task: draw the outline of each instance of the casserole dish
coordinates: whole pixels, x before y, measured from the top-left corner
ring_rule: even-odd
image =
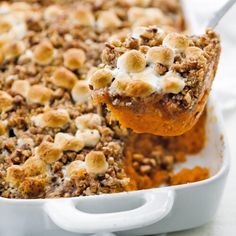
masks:
[[[15,236],[40,235],[44,234],[51,235],[72,235],[105,234],[113,231],[119,235],[142,235],[162,233],[186,229],[196,227],[209,221],[213,216],[219,203],[229,168],[229,159],[227,146],[224,142],[222,124],[219,112],[216,110],[214,102],[210,102],[208,108],[207,132],[208,137],[205,149],[195,157],[188,160],[186,163],[177,165],[176,168],[191,167],[197,165],[201,165],[209,167],[211,177],[201,182],[176,186],[130,192],[126,192],[115,194],[84,197],[80,197],[59,199],[46,199],[28,200],[0,198],[0,235],[9,236]]]
[[[229,168],[229,156],[228,147],[224,137],[222,121],[221,115],[217,109],[212,97],[208,105],[207,128],[207,139],[205,148],[197,155],[191,158],[185,163],[176,165],[176,169],[198,165],[208,166],[211,178],[198,182],[175,186],[105,195],[59,199],[19,200],[0,198],[0,235],[22,236],[33,235],[40,235],[47,232],[47,235],[83,235],[96,233],[113,232],[118,232],[117,235],[146,235],[164,233],[192,228],[206,223],[211,220],[215,213],[220,202]]]

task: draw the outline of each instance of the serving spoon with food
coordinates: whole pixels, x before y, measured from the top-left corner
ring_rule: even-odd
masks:
[[[125,39],[117,40],[107,43],[102,56],[104,64],[90,78],[91,87],[93,91],[92,95],[95,103],[105,103],[113,115],[120,123],[124,127],[130,128],[139,133],[150,133],[163,136],[173,136],[180,135],[191,129],[198,120],[204,110],[217,68],[221,50],[219,36],[211,29],[207,29],[204,35],[198,36],[192,36],[171,32],[164,31],[154,26],[137,28],[128,36]],[[233,4],[236,0],[230,0],[219,10],[209,22],[207,26],[214,28],[223,16]]]

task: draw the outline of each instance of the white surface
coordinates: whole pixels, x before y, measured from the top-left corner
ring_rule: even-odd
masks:
[[[168,234],[168,236],[235,236],[236,234],[236,160],[235,162],[236,154],[236,106],[235,108],[236,100],[236,34],[236,4],[225,17],[219,25],[216,30],[221,34],[223,49],[219,68],[214,86],[214,90],[217,94],[218,102],[221,103],[221,107],[225,110],[224,114],[226,131],[229,143],[231,155],[231,168],[223,198],[217,214],[214,220],[210,223],[202,227],[182,232]],[[192,2],[194,11],[199,21],[204,22],[209,14],[219,7],[224,1],[222,0],[187,0]]]

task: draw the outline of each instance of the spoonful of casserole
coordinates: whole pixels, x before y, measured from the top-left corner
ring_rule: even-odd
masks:
[[[154,26],[151,27],[141,27],[137,28],[129,35],[125,38],[107,43],[102,55],[103,65],[91,75],[90,82],[90,86],[93,91],[92,94],[94,100],[97,104],[104,103],[114,116],[120,123],[123,127],[130,128],[138,133],[149,133],[164,136],[173,136],[180,135],[191,129],[198,120],[202,113],[206,104],[207,100],[216,71],[221,49],[218,35],[212,30],[208,29],[202,36],[189,36],[177,33],[164,31]]]

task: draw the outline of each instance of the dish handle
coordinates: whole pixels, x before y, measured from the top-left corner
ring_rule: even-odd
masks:
[[[171,210],[174,202],[175,196],[174,190],[166,189],[154,189],[148,190],[116,194],[111,194],[89,197],[84,197],[65,199],[56,199],[47,201],[45,205],[45,211],[54,223],[62,229],[72,232],[84,234],[90,234],[104,232],[114,232],[140,228],[157,222],[165,218]],[[127,210],[127,206],[132,206],[132,209]],[[125,204],[126,210],[123,209]],[[98,207],[100,210],[96,211]]]

